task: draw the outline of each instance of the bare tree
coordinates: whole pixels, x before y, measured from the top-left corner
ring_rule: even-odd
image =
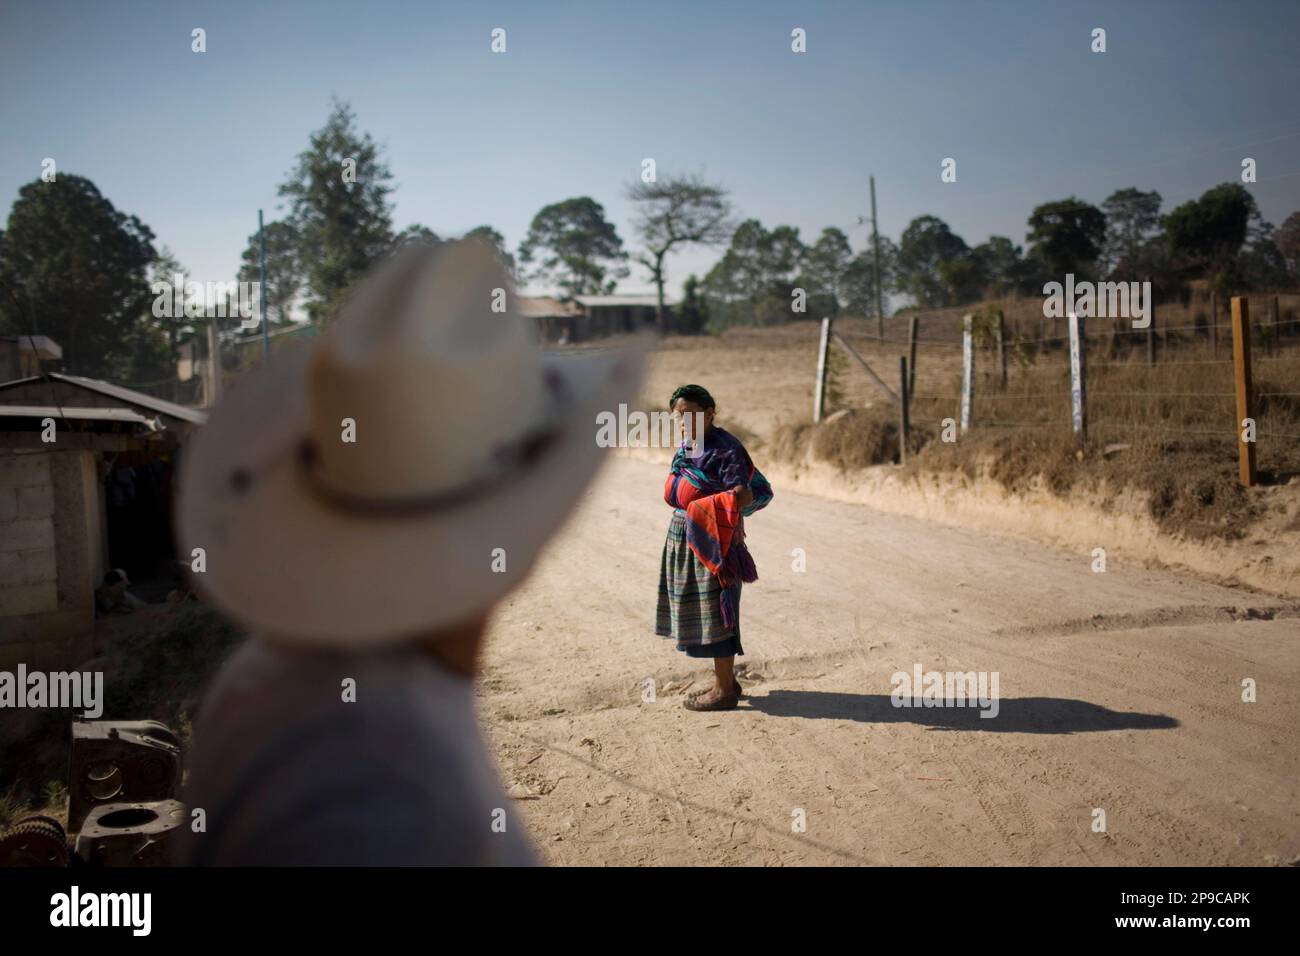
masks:
[[[690,244],[715,245],[728,241],[733,228],[727,190],[719,184],[710,183],[697,176],[688,175],[651,182],[635,182],[627,188],[627,198],[642,205],[636,227],[644,249],[632,258],[648,269],[657,289],[656,323],[661,333],[665,331],[664,294],[666,256],[677,246]]]

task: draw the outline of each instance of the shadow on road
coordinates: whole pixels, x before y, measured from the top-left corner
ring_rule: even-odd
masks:
[[[894,707],[890,695],[861,695],[812,691],[774,690],[765,695],[748,697],[750,709],[775,717],[852,720],[869,723],[913,723],[939,730],[988,731],[1007,733],[1038,733],[1059,734],[1119,730],[1156,730],[1177,727],[1180,722],[1166,715],[1119,712],[1080,700],[1049,698],[1016,698],[999,700],[996,717],[983,717],[977,707]]]

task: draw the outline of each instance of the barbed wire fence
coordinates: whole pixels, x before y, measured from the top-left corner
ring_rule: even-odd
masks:
[[[968,433],[995,430],[1018,432],[1044,440],[1067,440],[1108,453],[1138,445],[1158,451],[1189,442],[1227,461],[1241,459],[1243,484],[1255,482],[1255,454],[1260,456],[1259,469],[1274,476],[1300,472],[1300,325],[1293,307],[1283,313],[1276,295],[1230,296],[1228,318],[1243,321],[1246,337],[1221,334],[1217,297],[1210,297],[1208,316],[1183,307],[1189,320],[1163,321],[1161,307],[1153,307],[1148,328],[1133,328],[1131,319],[1092,318],[1080,323],[1077,347],[1082,368],[1073,375],[1068,321],[1024,315],[1010,322],[997,307],[962,314],[910,315],[907,334],[883,337],[827,326],[826,347],[840,346],[874,378],[878,392],[897,408],[900,460],[934,440],[953,441]],[[813,420],[820,419],[825,385],[818,381]],[[893,350],[902,358],[899,367],[881,356]]]

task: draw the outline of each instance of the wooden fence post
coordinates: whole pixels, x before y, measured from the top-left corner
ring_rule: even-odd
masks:
[[[813,417],[814,423],[820,423],[823,414],[826,382],[828,352],[831,328],[831,318],[823,318],[822,323],[818,356],[817,373],[815,389]]]
[[[995,333],[996,343],[996,352],[1000,378],[1000,389],[1005,391],[1007,384],[1007,366],[1004,337],[1005,327],[1003,310],[997,309]]]
[[[1233,296],[1231,300],[1231,316],[1234,358],[1235,385],[1237,416],[1236,428],[1239,457],[1239,478],[1242,485],[1249,487],[1255,485],[1257,480],[1256,462],[1255,421],[1253,386],[1251,371],[1249,303],[1245,296]]]
[[[217,403],[222,391],[222,366],[220,342],[217,324],[214,320],[210,320],[207,326],[208,360],[208,376],[204,396],[206,406],[211,407]]]
[[[963,321],[963,372],[960,411],[960,429],[963,433],[971,427],[974,372],[974,355],[972,329],[973,315],[967,314]]]
[[[915,389],[915,381],[917,358],[917,339],[919,328],[919,318],[914,312],[909,318],[908,334],[909,338],[908,391],[909,400]]]
[[[909,368],[907,356],[899,356],[900,383],[899,398],[900,413],[899,456],[899,465],[904,464],[906,460],[906,450],[908,443],[910,430],[909,411],[911,396],[909,385]]]
[[[1077,444],[1082,445],[1086,443],[1087,437],[1086,364],[1086,328],[1084,319],[1071,312],[1069,316],[1070,357],[1072,409],[1072,422]]]

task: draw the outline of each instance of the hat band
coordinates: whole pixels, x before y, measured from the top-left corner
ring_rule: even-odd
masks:
[[[332,486],[323,480],[319,467],[319,455],[312,439],[306,438],[299,446],[297,460],[298,472],[308,490],[321,502],[336,510],[373,517],[406,517],[425,514],[459,506],[490,495],[504,485],[533,469],[556,444],[563,433],[563,427],[552,425],[528,433],[518,440],[497,449],[491,457],[489,467],[480,475],[456,486],[430,493],[395,497],[380,497],[354,494]]]
[[[295,469],[307,490],[320,502],[335,510],[371,517],[407,517],[445,510],[491,495],[501,486],[534,468],[562,437],[565,430],[561,419],[552,415],[547,423],[524,433],[521,437],[497,448],[488,459],[488,464],[481,474],[453,487],[423,494],[385,497],[354,494],[331,485],[323,479],[319,468],[320,456],[311,435],[304,436],[294,447]],[[558,411],[569,390],[563,378],[552,368],[543,372],[545,391],[554,411]],[[256,480],[256,473],[246,468],[237,468],[229,476],[231,489],[237,494],[244,494]]]

